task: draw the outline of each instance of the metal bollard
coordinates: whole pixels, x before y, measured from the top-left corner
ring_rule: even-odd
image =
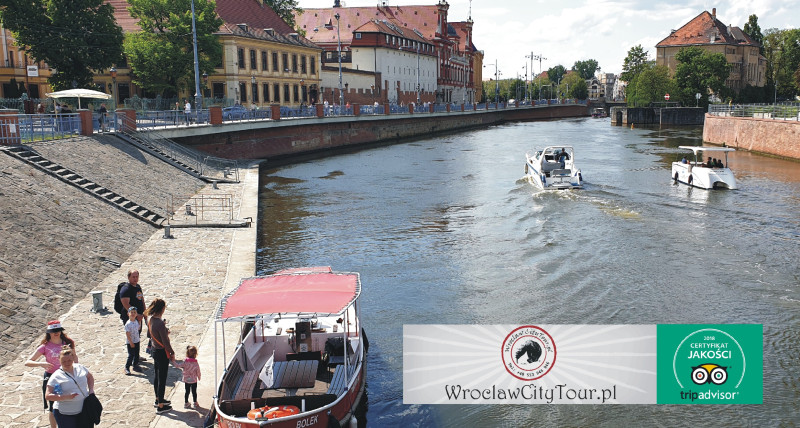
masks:
[[[102,291],[93,291],[92,293],[91,291],[93,302],[93,306],[91,310],[89,311],[97,313],[102,312],[106,310],[103,306],[102,299]]]
[[[188,216],[190,216],[194,215],[192,212],[192,208],[191,204],[186,204],[185,208],[187,217]]]
[[[163,239],[172,239],[173,237],[170,232],[171,228],[172,227],[168,224],[164,226],[164,234]]]

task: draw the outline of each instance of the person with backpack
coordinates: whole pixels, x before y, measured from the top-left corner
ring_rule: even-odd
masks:
[[[139,323],[139,333],[141,334],[143,324],[147,322],[145,315],[144,317],[145,307],[144,297],[142,289],[139,283],[139,272],[134,269],[130,269],[127,275],[128,281],[119,284],[117,294],[115,297],[115,310],[119,313],[123,326],[128,322],[128,309],[132,306],[137,309],[136,319]],[[143,357],[140,357],[140,361],[147,360]]]

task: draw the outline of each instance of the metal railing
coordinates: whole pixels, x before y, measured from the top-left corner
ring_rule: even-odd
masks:
[[[30,115],[20,114],[0,115],[0,145],[13,145],[46,140],[54,140],[74,137],[82,133],[82,125],[78,114],[36,114]]]
[[[742,105],[726,104],[710,104],[708,110],[709,114],[717,116],[742,117],[764,119],[786,120],[795,121],[800,120],[800,103],[789,103],[769,104],[746,104]]]

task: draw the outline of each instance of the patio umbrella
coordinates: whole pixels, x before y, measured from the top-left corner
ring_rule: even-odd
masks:
[[[52,98],[78,98],[78,108],[81,109],[80,98],[105,99],[110,99],[113,97],[111,95],[101,92],[93,90],[87,89],[70,89],[50,93],[46,93],[46,96]]]

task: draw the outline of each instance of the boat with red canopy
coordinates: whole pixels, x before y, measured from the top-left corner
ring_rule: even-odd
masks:
[[[360,322],[358,300],[362,289],[359,273],[333,272],[329,266],[282,270],[272,275],[243,279],[237,288],[224,297],[216,313],[215,332],[215,377],[218,381],[214,402],[214,418],[219,426],[244,428],[267,427],[336,427],[349,422],[354,427],[356,423],[354,413],[365,391],[365,363],[368,341]],[[236,337],[235,346],[227,347],[226,333]],[[225,363],[225,369],[219,374],[219,356]],[[230,329],[231,322],[239,328]]]

